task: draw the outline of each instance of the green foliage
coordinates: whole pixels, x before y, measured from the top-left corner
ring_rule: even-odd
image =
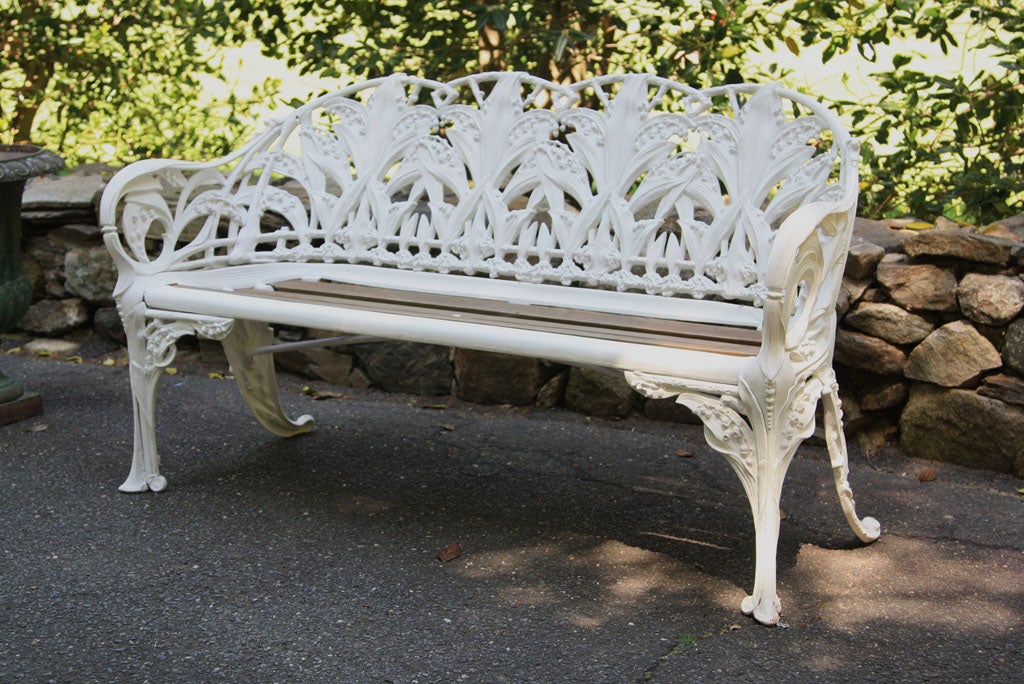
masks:
[[[71,165],[85,161],[118,161],[171,154],[198,158],[228,151],[233,140],[253,124],[244,119],[247,111],[274,94],[274,84],[266,83],[245,99],[231,96],[221,101],[209,101],[204,87],[217,80],[219,64],[211,60],[207,40],[225,38],[224,24],[209,20],[218,5],[212,0],[57,0],[0,0],[0,25],[11,28],[0,35],[0,142],[31,141],[62,153]]]
[[[750,55],[775,51],[816,54],[826,63],[845,53],[876,69],[872,77],[882,96],[873,102],[837,102],[856,134],[865,138],[862,213],[878,216],[912,213],[927,219],[939,215],[981,223],[1024,209],[1024,3],[1020,0],[913,0],[824,2],[807,0],[203,0],[0,0],[0,25],[12,27],[0,37],[0,142],[31,137],[78,162],[169,155],[196,158],[222,153],[251,126],[250,109],[275,97],[276,85],[268,82],[244,97],[212,102],[204,87],[220,75],[212,48],[257,39],[267,55],[281,58],[296,71],[351,81],[399,71],[440,79],[486,70],[522,69],[561,82],[626,71],[646,71],[702,86],[747,80],[787,79],[777,62],[755,67]],[[999,65],[970,78],[961,73],[934,73],[925,57],[908,51],[909,38],[951,54],[997,53]]]
[[[1024,4],[1017,0],[979,2],[925,2],[904,0],[867,6],[853,2],[833,6],[811,1],[796,2],[792,11],[797,15],[824,17],[825,21],[803,35],[803,44],[828,39],[824,60],[855,47],[864,59],[875,62],[875,48],[909,38],[924,39],[938,46],[944,54],[954,50],[966,56],[988,49],[1000,57],[997,70],[981,71],[969,80],[961,73],[933,73],[922,56],[900,51],[892,57],[892,68],[882,68],[874,76],[885,95],[879,103],[839,102],[857,133],[870,143],[863,152],[866,169],[861,211],[876,216],[916,215],[925,218],[938,216],[978,224],[1024,210]],[[965,38],[959,41],[952,28],[957,21],[968,29]]]
[[[787,77],[775,63],[756,70],[747,58],[752,52],[785,48],[794,53],[822,45],[821,59],[827,63],[840,54],[854,53],[865,64],[879,64],[875,78],[881,101],[838,103],[857,135],[865,138],[862,213],[878,217],[911,213],[981,223],[1024,209],[1022,140],[1024,131],[1024,5],[1020,0],[990,0],[978,3],[920,0],[822,2],[814,0],[744,2],[737,0],[601,0],[495,0],[415,2],[408,0],[292,0],[288,3],[228,0],[248,15],[255,16],[254,30],[270,54],[284,57],[293,68],[324,75],[363,78],[401,71],[442,79],[488,69],[520,69],[562,82],[603,74],[639,70],[672,77],[700,86]],[[883,46],[901,47],[909,39],[924,41],[944,52],[994,50],[1002,56],[999,68],[967,80],[963,74],[928,73],[926,57],[897,51],[890,66],[878,59]],[[969,25],[967,38],[959,38],[953,28]]]

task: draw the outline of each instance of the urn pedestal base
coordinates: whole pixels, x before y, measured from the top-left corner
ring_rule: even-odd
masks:
[[[39,415],[43,412],[43,405],[41,395],[30,392],[25,392],[19,397],[10,401],[0,403],[0,426],[2,426]]]

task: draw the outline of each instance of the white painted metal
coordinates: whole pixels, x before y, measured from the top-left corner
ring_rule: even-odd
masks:
[[[856,208],[858,146],[832,114],[813,99],[775,86],[733,85],[702,91],[649,75],[608,76],[564,87],[521,73],[471,75],[447,84],[399,75],[350,86],[293,111],[230,156],[206,163],[148,159],[117,173],[101,199],[100,221],[120,274],[115,294],[129,337],[136,430],[135,456],[124,490],[162,489],[153,422],[155,384],[182,334],[197,333],[223,340],[243,393],[260,422],[277,434],[291,435],[311,428],[309,416],[291,422],[280,410],[269,356],[252,354],[271,343],[265,322],[292,323],[353,333],[469,347],[623,370],[633,387],[651,397],[674,397],[702,418],[709,443],[728,458],[750,500],[758,544],[754,588],[742,608],[767,625],[779,620],[775,559],[779,527],[779,499],[785,473],[798,444],[813,431],[818,400],[824,403],[825,431],[840,500],[851,527],[864,542],[879,536],[878,521],[857,518],[847,480],[847,458],[832,364],[836,300]],[[252,299],[231,291],[296,278],[323,279],[425,292],[759,328],[764,338],[758,356],[746,358],[573,337],[545,332]],[[174,284],[222,290],[201,293]]]

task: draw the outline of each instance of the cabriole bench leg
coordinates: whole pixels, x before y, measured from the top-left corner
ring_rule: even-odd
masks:
[[[862,519],[857,516],[853,494],[848,482],[849,471],[847,446],[842,425],[842,413],[837,384],[833,382],[826,386],[821,398],[822,402],[826,442],[830,457],[836,487],[842,509],[850,526],[862,542],[869,543],[880,537],[880,524],[875,518],[867,517]]]
[[[233,322],[229,319],[202,317],[186,317],[170,319],[148,318],[145,304],[139,303],[122,314],[128,343],[129,368],[134,414],[134,441],[132,466],[128,477],[118,489],[123,492],[161,491],[167,487],[167,481],[159,472],[160,460],[157,450],[155,431],[155,400],[158,383],[165,369],[174,359],[176,352],[176,342],[182,335],[197,334],[214,339],[221,339],[230,332]]]
[[[128,339],[129,361],[129,371],[133,405],[134,434],[133,458],[130,472],[124,483],[119,487],[120,491],[130,493],[152,490],[161,492],[166,486],[167,482],[159,473],[159,457],[156,450],[155,429],[155,394],[162,369],[147,362],[145,338],[140,330],[133,335],[129,332]]]
[[[273,339],[271,328],[264,323],[236,319],[233,329],[222,341],[228,359],[241,392],[255,417],[261,425],[274,434],[286,437],[310,431],[315,426],[311,415],[303,415],[295,420],[288,418],[281,407],[273,358],[271,354],[251,355],[250,350],[257,347],[270,345]]]

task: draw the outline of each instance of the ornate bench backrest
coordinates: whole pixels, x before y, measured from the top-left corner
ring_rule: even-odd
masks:
[[[144,258],[144,240],[156,222],[177,245],[161,257],[170,270],[273,261],[351,262],[414,269],[758,303],[764,293],[763,273],[774,231],[795,208],[813,201],[838,200],[856,190],[857,146],[834,116],[813,100],[774,86],[736,85],[701,91],[650,75],[608,76],[563,87],[522,73],[472,75],[446,84],[399,75],[355,85],[320,98],[271,123],[267,130],[232,156],[169,177],[181,195],[173,210],[155,200],[156,192],[129,193],[121,222],[127,243],[138,258]]]

